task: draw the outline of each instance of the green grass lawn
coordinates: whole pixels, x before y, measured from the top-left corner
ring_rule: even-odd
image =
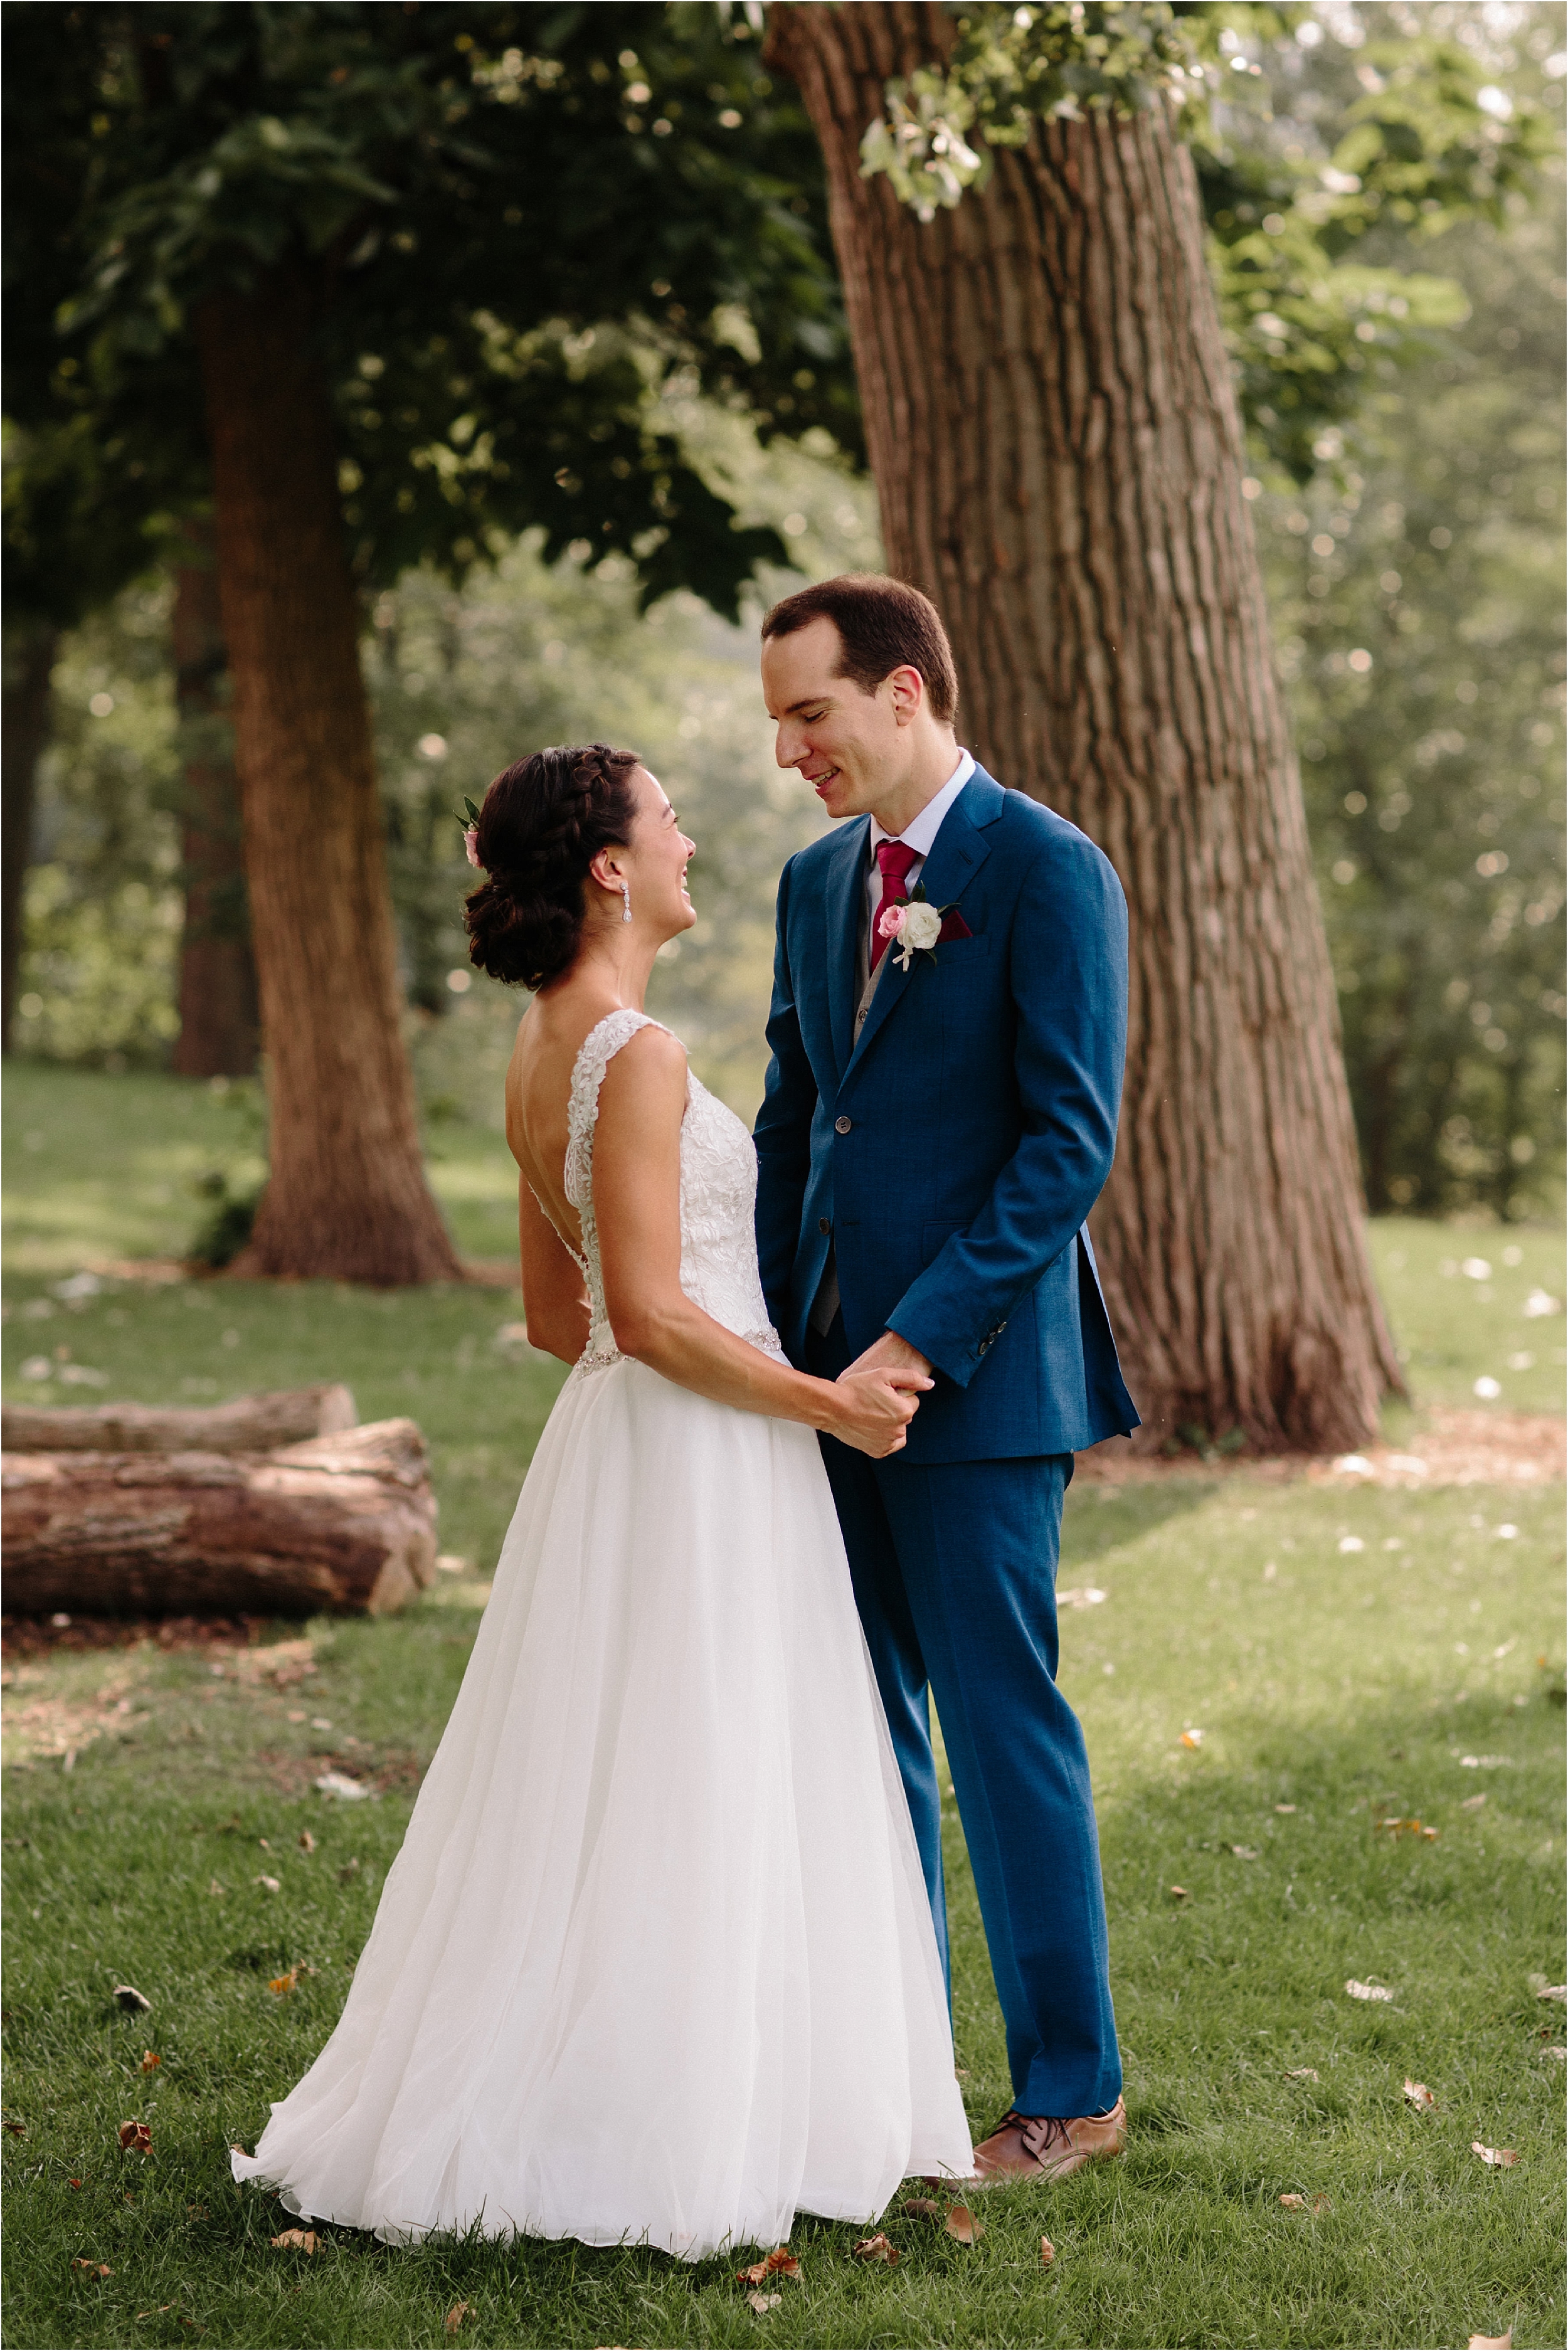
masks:
[[[445,1547],[474,1562],[399,1619],[329,1622],[270,1628],[264,1651],[60,1650],[12,1661],[8,1700],[5,2340],[14,2344],[1439,2345],[1513,2329],[1517,2346],[1562,2343],[1563,2009],[1536,1991],[1563,1980],[1562,1492],[1546,1489],[1347,1489],[1239,1471],[1070,1492],[1061,1584],[1106,1597],[1063,1612],[1063,1683],[1084,1720],[1096,1779],[1132,2136],[1127,2158],[1049,2189],[1016,2189],[975,2200],[987,2232],[971,2250],[895,2208],[885,2223],[903,2257],[894,2271],[856,2262],[852,2230],[799,2222],[801,2278],[759,2319],[725,2264],[550,2245],[430,2244],[412,2254],[326,2230],[314,2257],[269,2246],[290,2217],[227,2174],[228,2142],[248,2144],[326,2037],[467,1657],[487,1574],[557,1374],[498,1333],[517,1311],[506,1294],[458,1288],[384,1296],[332,1286],[118,1282],[69,1304],[51,1286],[89,1259],[178,1250],[201,1206],[180,1187],[220,1149],[204,1125],[216,1099],[171,1081],[24,1071],[8,1090],[7,1207],[17,1259],[4,1340],[6,1396],[191,1398],[345,1376],[365,1417],[409,1411],[431,1437]],[[1555,1236],[1400,1222],[1376,1228],[1373,1245],[1420,1408],[1498,1379],[1502,1410],[1555,1407],[1563,1319],[1522,1312],[1531,1290],[1563,1295]],[[977,2132],[1007,2104],[1001,2035],[956,1816],[948,1821],[958,2058]],[[465,1249],[500,1256],[510,1179],[490,1135],[444,1128],[435,1176]],[[379,1787],[376,1802],[334,1804],[310,1786],[331,1765]],[[21,1378],[42,1357],[106,1374],[104,1387]],[[110,1996],[125,1980],[153,2001],[150,2016],[124,2016]],[[120,2151],[123,2119],[151,2126],[150,2155]],[[1388,1987],[1387,2003],[1348,1998],[1348,1978]],[[1493,2169],[1469,2152],[1474,2139],[1520,2157]],[[1406,2104],[1406,2076],[1430,2085],[1435,2112]],[[1377,1826],[1417,1818],[1437,1838]]]

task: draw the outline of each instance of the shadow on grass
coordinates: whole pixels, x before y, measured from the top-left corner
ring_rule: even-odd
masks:
[[[1201,1510],[1213,1498],[1218,1481],[1189,1475],[1115,1489],[1086,1482],[1070,1484],[1064,1510],[1061,1551],[1061,1581],[1073,1566],[1094,1561],[1124,1545],[1135,1543],[1174,1520]]]

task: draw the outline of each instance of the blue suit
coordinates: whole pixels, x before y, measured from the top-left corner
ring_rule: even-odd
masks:
[[[856,955],[868,862],[869,820],[853,820],[795,855],[781,876],[766,1098],[757,1123],[758,1255],[771,1316],[795,1363],[830,1377],[890,1328],[921,1351],[936,1374],[902,1452],[883,1463],[822,1439],[858,1601],[904,1782],[945,1953],[940,1817],[926,1692],[934,1691],[988,1933],[1019,2111],[1071,2116],[1103,2111],[1120,2092],[1097,1844],[1082,1729],[1056,1687],[1055,1575],[1061,1504],[1074,1451],[1134,1425],[1084,1225],[1113,1157],[1125,1033],[1127,918],[1111,864],[1076,828],[977,768],[943,820],[920,879],[933,905],[956,906],[969,932],[903,968],[891,949],[856,1040]],[[841,1307],[825,1336],[808,1325],[832,1246]]]

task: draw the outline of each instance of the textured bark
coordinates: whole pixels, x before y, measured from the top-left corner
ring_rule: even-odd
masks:
[[[159,1407],[122,1402],[81,1408],[6,1405],[0,1416],[0,1445],[5,1452],[175,1453],[192,1451],[226,1453],[261,1452],[353,1428],[358,1418],[352,1395],[345,1385],[332,1383],[297,1390],[248,1395],[217,1406],[196,1408]]]
[[[50,685],[58,643],[58,631],[42,622],[18,625],[7,631],[4,654],[3,726],[0,734],[0,1050],[10,1052],[23,933],[23,906],[36,802],[37,768],[50,732]]]
[[[145,1453],[16,1453],[4,1457],[4,1571],[7,1614],[35,1617],[59,1611],[89,1616],[307,1614],[320,1611],[380,1614],[401,1607],[434,1579],[436,1515],[422,1435],[412,1421],[393,1420],[325,1437],[256,1457],[196,1450],[151,1457]]]
[[[258,1010],[245,894],[240,799],[225,688],[227,664],[210,524],[191,522],[183,528],[186,559],[177,567],[172,634],[177,699],[184,747],[183,845],[185,897],[179,986],[180,1029],[171,1061],[176,1072],[193,1076],[248,1075],[256,1069]]]
[[[219,583],[244,815],[250,914],[269,1080],[270,1175],[251,1241],[233,1270],[248,1274],[322,1275],[387,1284],[458,1278],[461,1270],[423,1178],[411,1071],[402,1040],[395,948],[367,703],[359,663],[356,601],[344,552],[329,405],[309,350],[310,306],[306,280],[282,270],[260,278],[254,291],[214,294],[197,317],[213,467]]]
[[[949,623],[966,702],[959,733],[993,773],[1069,816],[1108,852],[1125,887],[1131,913],[1130,1044],[1118,1160],[1093,1223],[1111,1311],[1149,1445],[1189,1426],[1218,1435],[1237,1427],[1263,1448],[1353,1447],[1375,1432],[1380,1395],[1402,1384],[1364,1252],[1360,1184],[1334,997],[1294,761],[1271,658],[1260,570],[1241,488],[1243,452],[1190,161],[1162,113],[1038,128],[1027,148],[999,157],[988,188],[923,226],[881,179],[861,179],[858,149],[889,78],[940,56],[953,29],[940,8],[864,0],[855,7],[776,6],[768,54],[797,79],[821,141],[889,569],[928,590]]]

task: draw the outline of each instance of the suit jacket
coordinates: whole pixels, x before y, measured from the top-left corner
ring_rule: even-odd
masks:
[[[926,1463],[1069,1452],[1138,1425],[1122,1374],[1084,1222],[1108,1176],[1113,1155],[1125,1040],[1127,914],[1111,863],[1077,828],[977,768],[943,822],[920,879],[933,905],[957,904],[970,933],[902,967],[891,948],[858,1041],[853,1037],[856,951],[870,819],[851,821],[792,857],[779,881],[768,1086],[757,1123],[758,1258],[769,1311],[792,1362],[804,1364],[807,1322],[832,1243],[847,1338],[854,1354],[892,1328],[931,1361],[937,1378],[912,1423],[905,1458]]]

